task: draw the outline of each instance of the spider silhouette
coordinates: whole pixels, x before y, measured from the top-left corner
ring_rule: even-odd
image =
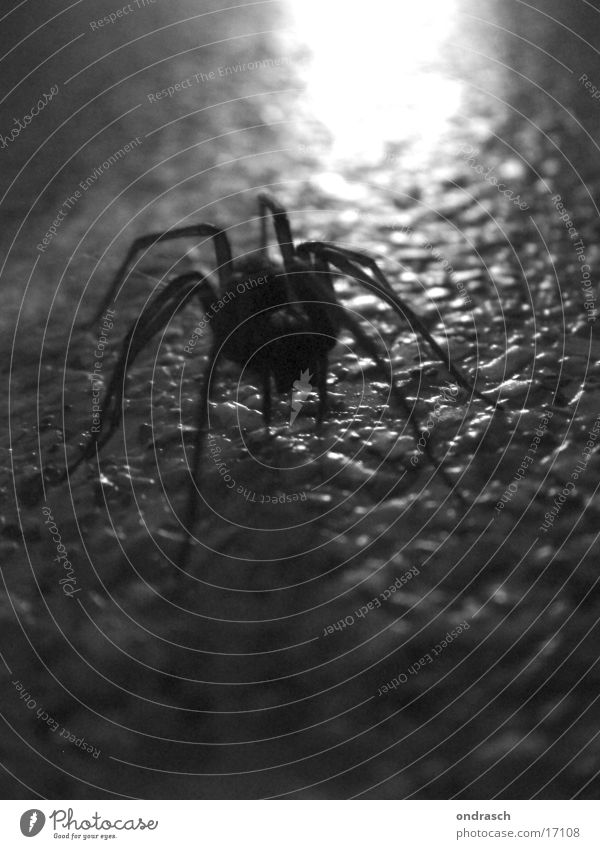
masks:
[[[219,360],[227,359],[256,374],[262,383],[262,414],[267,429],[271,421],[271,378],[279,393],[291,391],[295,380],[308,372],[315,380],[319,398],[317,420],[320,425],[327,412],[328,356],[343,328],[350,332],[363,352],[375,362],[375,370],[388,379],[390,370],[373,339],[367,334],[356,317],[337,300],[333,277],[342,275],[354,279],[387,303],[395,313],[426,341],[431,349],[460,386],[489,404],[488,400],[465,378],[407,303],[396,293],[377,264],[368,254],[324,241],[308,241],[295,246],[286,210],[271,196],[265,192],[258,195],[261,226],[261,249],[247,259],[234,262],[226,231],[216,225],[201,223],[140,237],[133,242],[90,325],[94,325],[117,296],[134,266],[143,254],[158,243],[185,238],[212,238],[217,262],[218,291],[202,272],[193,271],[177,276],[149,300],[127,334],[103,399],[101,424],[90,437],[79,458],[68,469],[67,475],[102,448],[120,425],[127,374],[140,352],[167,323],[194,298],[202,304],[213,336],[196,413],[196,429],[191,458],[190,479],[184,523],[186,533],[181,558],[185,561],[198,510],[199,477],[207,422],[211,386]],[[405,395],[392,381],[391,394],[404,413],[417,439],[422,436]],[[272,261],[267,252],[267,222],[271,213],[282,261]],[[437,465],[428,441],[424,451],[432,465]],[[443,469],[439,470],[450,489],[455,486]]]

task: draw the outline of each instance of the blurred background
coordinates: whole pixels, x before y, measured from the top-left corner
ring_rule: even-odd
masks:
[[[307,798],[598,797],[596,484],[600,467],[595,449],[583,475],[548,533],[538,529],[572,471],[596,418],[599,347],[584,299],[579,255],[552,198],[559,194],[583,242],[593,292],[597,292],[600,95],[600,9],[587,0],[427,0],[344,4],[330,0],[265,0],[227,7],[190,0],[23,3],[3,14],[0,137],[3,363],[7,381],[3,459],[2,573],[6,595],[2,616],[4,797]],[[337,352],[331,421],[320,438],[306,416],[299,433],[266,443],[256,400],[247,402],[250,437],[239,440],[228,418],[237,372],[225,369],[219,407],[225,448],[240,477],[262,491],[311,491],[306,505],[268,511],[226,500],[214,469],[206,470],[214,516],[201,520],[197,562],[189,575],[172,563],[172,516],[185,480],[180,416],[189,429],[205,351],[185,374],[183,348],[201,313],[178,316],[133,373],[125,430],[108,451],[101,472],[84,474],[46,495],[84,588],[76,605],[62,594],[38,504],[18,487],[21,478],[64,463],[89,427],[89,379],[98,330],[82,330],[135,236],[203,220],[225,225],[238,257],[258,247],[257,193],[266,188],[288,208],[296,239],[330,239],[370,253],[480,389],[501,395],[507,412],[447,400],[433,437],[436,454],[470,497],[464,510],[426,463],[395,487],[414,445],[407,425],[388,409],[382,386],[364,379],[359,356],[347,348]],[[421,420],[431,412],[449,375],[371,296],[344,283],[341,293],[383,336],[402,387]],[[108,363],[148,295],[175,269],[213,263],[208,246],[180,243],[155,248],[126,282],[106,352]],[[379,611],[325,639],[324,630],[367,603],[415,565],[420,576]],[[471,626],[442,657],[384,698],[378,688],[421,659],[462,620]],[[59,738],[15,696],[15,678],[57,722],[102,749],[97,759]],[[553,421],[525,478],[497,516],[494,507],[512,482],[543,414],[550,409]],[[25,127],[18,124],[53,87],[58,91]]]
[[[585,72],[592,82],[596,59],[597,10],[591,2],[533,4],[428,0],[416,8],[403,0],[391,7],[382,1],[342,13],[336,2],[261,2],[223,8],[204,3],[140,2],[118,6],[109,3],[47,4],[44,21],[32,21],[32,4],[23,2],[3,17],[4,62],[3,66],[2,133],[5,137],[53,84],[60,92],[16,140],[2,149],[3,245],[21,280],[5,279],[5,291],[18,293],[36,255],[33,251],[67,197],[113,153],[134,138],[142,144],[93,183],[40,260],[35,273],[60,277],[60,287],[32,285],[23,308],[28,315],[44,292],[60,297],[76,274],[77,290],[88,303],[87,284],[96,264],[83,253],[103,258],[103,280],[111,268],[112,254],[142,231],[186,220],[218,219],[231,225],[254,216],[256,187],[270,185],[292,203],[316,180],[327,199],[369,207],[376,196],[409,193],[417,174],[455,167],[457,146],[502,143],[506,157],[520,161],[522,178],[554,165],[553,179],[585,179],[593,158],[598,117],[597,102],[577,79]],[[184,87],[157,101],[152,95],[185,80]],[[355,186],[336,193],[341,178]],[[100,27],[103,16],[123,15]],[[368,179],[372,196],[360,199]]]
[[[112,154],[137,137],[142,143],[94,182],[93,191],[85,192],[40,260],[36,273],[59,275],[58,298],[76,273],[78,291],[87,302],[86,284],[96,265],[89,259],[80,277],[84,253],[102,257],[104,278],[111,267],[112,254],[140,232],[186,220],[218,219],[232,225],[254,216],[256,187],[271,185],[290,203],[315,181],[328,199],[367,206],[377,195],[408,194],[417,175],[456,166],[456,147],[503,144],[505,156],[521,164],[520,179],[554,168],[555,180],[585,179],[593,158],[598,117],[597,101],[578,79],[584,72],[593,83],[596,53],[597,10],[588,2],[534,4],[429,0],[416,8],[403,0],[391,8],[381,0],[342,14],[336,2],[261,2],[223,8],[191,2],[139,2],[116,7],[109,3],[48,4],[45,21],[32,22],[31,3],[22,3],[3,17],[4,63],[1,130],[4,137],[53,84],[60,92],[30,125],[2,150],[3,246],[25,279],[36,254],[32,251],[53,221],[62,204]],[[33,285],[23,309],[29,314],[47,287]],[[158,100],[154,94],[184,81],[182,88]],[[356,185],[341,195],[340,178]],[[9,276],[6,291],[22,290]],[[363,199],[367,177],[372,185],[370,198]],[[112,14],[114,22],[97,23]]]

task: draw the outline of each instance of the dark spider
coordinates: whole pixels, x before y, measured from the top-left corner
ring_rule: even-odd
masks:
[[[251,370],[261,378],[263,390],[263,418],[267,428],[271,420],[271,376],[279,393],[290,391],[295,380],[305,371],[315,377],[319,396],[318,423],[323,421],[327,407],[328,356],[343,327],[350,331],[381,374],[386,374],[385,362],[376,345],[350,312],[339,305],[332,280],[337,272],[357,280],[382,299],[423,338],[460,386],[489,403],[450,361],[450,357],[433,338],[419,317],[394,291],[375,261],[369,255],[330,243],[313,241],[294,245],[287,213],[269,194],[260,193],[261,245],[257,259],[234,263],[226,231],[216,226],[204,223],[143,236],[134,241],[90,325],[95,324],[120,291],[140,256],[157,243],[187,237],[211,237],[217,257],[218,294],[203,274],[194,271],[177,276],[149,301],[127,334],[102,403],[103,414],[99,431],[91,435],[79,458],[70,466],[67,475],[106,444],[120,424],[126,374],[143,347],[195,296],[209,314],[216,301],[234,293],[210,319],[213,338],[196,417],[197,421],[185,522],[186,536],[182,557],[185,561],[197,513],[198,482],[210,396],[210,381],[221,356]],[[267,213],[271,212],[283,263],[272,262],[267,253]],[[392,393],[406,415],[418,440],[421,435],[403,392],[392,383]],[[424,453],[436,465],[428,443]],[[442,469],[443,478],[450,488],[454,485]]]

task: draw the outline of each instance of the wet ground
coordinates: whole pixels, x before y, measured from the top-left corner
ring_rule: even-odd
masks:
[[[3,220],[4,368],[11,385],[2,447],[5,501],[1,530],[3,696],[2,788],[5,797],[124,798],[406,798],[596,798],[599,788],[597,492],[599,415],[596,310],[598,247],[598,14],[590,4],[460,4],[455,26],[390,87],[384,53],[349,53],[327,65],[341,98],[327,101],[327,74],[307,49],[305,19],[274,2],[221,11],[187,1],[166,8],[157,2],[96,30],[80,8],[61,14],[20,46],[7,74],[4,131],[56,82],[59,94],[0,154]],[[47,478],[77,456],[92,421],[91,372],[106,385],[127,330],[157,286],[177,272],[213,263],[209,245],[159,246],[143,258],[116,302],[114,319],[83,329],[134,236],[206,219],[226,226],[237,257],[258,248],[257,192],[268,187],[286,205],[297,240],[325,239],[373,253],[392,284],[489,403],[460,388],[420,337],[355,280],[338,279],[335,290],[386,353],[434,462],[419,448],[413,427],[368,356],[344,333],[331,357],[329,415],[319,431],[313,393],[290,428],[291,397],[277,396],[271,436],[263,431],[260,383],[230,363],[218,369],[211,410],[212,453],[206,446],[195,546],[185,568],[177,560],[196,405],[211,335],[186,352],[203,310],[194,304],[171,319],[130,369],[123,427],[100,455],[38,500],[42,468]],[[18,11],[7,19],[9,48],[32,31]],[[411,44],[398,29],[398,61]],[[136,143],[112,165],[109,158],[134,139]],[[113,10],[107,3],[95,6],[96,21]],[[377,91],[396,98],[377,110]],[[409,102],[403,131],[393,121]],[[332,29],[329,51],[345,41]]]

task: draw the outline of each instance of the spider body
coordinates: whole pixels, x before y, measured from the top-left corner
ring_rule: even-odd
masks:
[[[390,372],[373,338],[365,332],[358,318],[337,301],[334,283],[337,275],[349,276],[384,301],[427,342],[434,354],[442,361],[459,385],[489,404],[453,364],[448,353],[440,347],[422,321],[392,287],[375,261],[367,254],[328,242],[308,242],[295,246],[286,212],[270,195],[259,194],[261,247],[248,258],[234,263],[226,231],[212,224],[200,224],[141,237],[132,244],[93,320],[92,325],[115,300],[140,256],[159,242],[183,238],[211,238],[214,244],[217,262],[217,288],[204,273],[194,271],[176,277],[150,299],[127,334],[102,403],[103,421],[67,474],[103,447],[120,424],[127,372],[142,349],[182,309],[193,300],[199,301],[205,313],[204,324],[213,336],[196,415],[196,432],[192,455],[186,517],[182,523],[186,534],[181,559],[185,561],[196,517],[203,442],[206,431],[211,386],[219,361],[224,358],[257,374],[262,382],[264,423],[268,426],[271,418],[271,383],[273,379],[278,392],[289,392],[299,378],[308,375],[315,380],[319,394],[318,421],[324,419],[327,403],[328,356],[342,329],[349,331],[362,351],[372,359],[378,372],[387,380]],[[418,441],[421,435],[408,400],[392,380],[391,395],[401,408]],[[267,250],[266,223],[271,213],[282,260],[272,261]],[[436,462],[428,444],[424,451],[432,465]],[[454,485],[441,467],[439,472],[451,489]]]
[[[233,276],[230,289],[221,295],[212,310],[215,318],[209,318],[209,325],[215,339],[221,341],[223,357],[252,372],[262,380],[264,395],[263,413],[266,424],[270,421],[270,384],[272,378],[278,393],[289,392],[304,369],[315,376],[319,386],[324,385],[327,377],[327,356],[334,346],[341,327],[334,307],[322,302],[311,301],[311,292],[319,291],[312,270],[301,263],[293,275],[293,296],[296,300],[289,301],[288,275],[280,264],[272,263],[270,267],[256,261],[247,263]],[[325,398],[318,414],[323,417]]]

